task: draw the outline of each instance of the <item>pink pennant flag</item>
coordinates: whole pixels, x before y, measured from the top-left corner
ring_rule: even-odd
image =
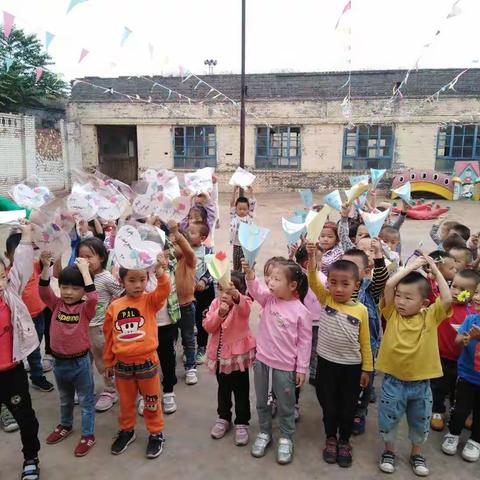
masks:
[[[182,77],[183,79],[185,72],[185,70],[183,66],[181,65],[179,65],[179,73],[180,77]]]
[[[35,72],[35,83],[38,83],[42,76],[44,71],[42,67],[36,67]]]
[[[80,55],[78,63],[82,62],[83,59],[90,53],[88,49],[83,48]]]
[[[351,11],[351,0],[349,0],[344,7],[340,16],[339,17],[335,27],[335,31],[338,28],[340,21],[343,15],[349,11],[350,9]]]
[[[10,35],[12,31],[14,23],[14,15],[11,14],[5,11],[3,13],[4,33],[4,36],[7,40]]]

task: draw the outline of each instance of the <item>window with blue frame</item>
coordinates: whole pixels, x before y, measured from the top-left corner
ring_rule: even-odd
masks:
[[[436,170],[452,172],[454,168],[456,160],[480,160],[480,130],[479,125],[471,124],[465,124],[463,125],[449,125],[441,127],[438,132],[437,143],[436,165],[435,166]]]
[[[185,169],[195,169],[207,167],[216,167],[216,159],[217,155],[216,148],[216,126],[180,126],[174,128],[174,168]]]
[[[349,170],[366,170],[371,168],[382,169],[386,169],[391,168],[393,156],[394,144],[394,131],[393,126],[381,125],[359,125],[350,129],[346,128],[344,132],[343,155],[342,168]]]
[[[301,157],[300,127],[296,126],[276,126],[274,127],[257,127],[256,132],[256,151],[255,162],[256,168],[263,169],[299,169]]]

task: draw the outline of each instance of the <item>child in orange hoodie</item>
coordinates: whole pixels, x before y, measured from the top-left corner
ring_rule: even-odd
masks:
[[[165,272],[167,262],[164,256],[159,254],[155,268],[157,286],[155,290],[145,294],[148,278],[148,270],[128,270],[121,267],[119,275],[127,295],[112,302],[107,311],[103,329],[105,338],[104,355],[105,375],[111,378],[114,374],[120,402],[119,422],[120,430],[111,448],[111,453],[117,455],[123,453],[136,438],[134,430],[136,418],[136,401],[138,390],[143,397],[145,405],[144,416],[145,425],[150,434],[146,454],[147,458],[157,458],[163,449],[164,438],[162,432],[164,423],[160,400],[159,360],[157,354],[158,340],[156,314],[163,306],[170,292],[169,276]]]

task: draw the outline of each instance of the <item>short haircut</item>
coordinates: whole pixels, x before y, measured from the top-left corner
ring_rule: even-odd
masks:
[[[477,284],[477,286],[480,282],[480,273],[472,269],[465,269],[457,273],[457,275],[466,280],[471,280]]]
[[[384,235],[393,235],[399,238],[400,238],[400,231],[396,228],[392,226],[388,225],[386,225],[382,227],[380,231],[379,236]]]
[[[453,232],[457,234],[466,241],[470,238],[471,232],[469,228],[463,224],[457,223],[457,224],[453,226],[450,230],[450,232]]]
[[[462,237],[455,233],[452,233],[454,234],[448,236],[443,243],[443,248],[448,252],[453,248],[462,248],[466,247],[466,243],[463,239]]]
[[[347,256],[356,257],[361,259],[366,269],[368,266],[369,260],[367,255],[364,251],[357,248],[353,248],[348,250],[344,253],[343,257]]]
[[[85,283],[82,274],[76,265],[68,266],[63,269],[60,273],[58,277],[58,285],[69,285],[74,286],[81,287],[85,288]]]
[[[471,264],[473,261],[473,255],[471,250],[467,247],[466,246],[458,247],[454,246],[456,247],[453,247],[449,250],[455,250],[463,252],[463,253],[468,264]]]
[[[206,223],[196,222],[191,225],[193,225],[198,227],[200,236],[203,237],[207,238],[210,233],[210,229],[208,225]]]
[[[243,272],[236,271],[232,271],[231,274],[231,280],[236,289],[243,295],[245,295],[247,290],[245,275]]]
[[[250,207],[250,203],[248,198],[244,196],[240,196],[236,199],[235,204],[236,207],[239,203],[243,203],[247,204],[248,207]]]
[[[308,254],[307,249],[305,244],[301,244],[295,253],[295,259],[298,264],[300,264],[308,260]]]
[[[438,262],[442,262],[443,259],[448,258],[452,258],[452,257],[448,252],[440,250],[434,250],[436,251],[432,251],[428,256],[430,256],[434,261]]]
[[[101,260],[101,264],[104,269],[106,268],[108,260],[108,252],[106,248],[104,243],[99,238],[95,237],[91,237],[81,241],[78,245],[77,250],[77,257],[79,254],[80,248],[85,247],[89,249],[93,253],[99,256]]]
[[[420,272],[412,271],[404,277],[399,281],[397,286],[400,285],[410,285],[417,284],[419,288],[422,298],[426,299],[430,296],[431,290],[430,285],[428,281]]]
[[[334,271],[347,272],[352,274],[357,282],[359,281],[360,277],[358,266],[354,262],[347,260],[341,260],[336,261],[329,266],[328,272],[329,276]]]
[[[13,233],[8,236],[8,237],[6,241],[6,252],[8,256],[9,256],[13,255],[21,240],[22,234],[20,233]]]

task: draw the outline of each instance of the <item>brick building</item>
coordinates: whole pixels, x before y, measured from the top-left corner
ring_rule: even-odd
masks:
[[[480,159],[480,69],[471,69],[461,76],[454,89],[446,89],[435,102],[425,102],[426,98],[454,79],[461,69],[426,69],[411,72],[407,83],[393,101],[389,102],[407,71],[356,71],[351,75],[351,116],[346,118],[341,105],[346,94],[348,74],[344,72],[269,74],[247,74],[246,167],[256,174],[259,188],[274,190],[302,187],[327,188],[344,183],[349,175],[371,168],[386,168],[393,172],[408,168],[434,169],[451,172],[456,160]],[[230,100],[210,90],[210,84],[230,99],[239,100],[240,75],[202,76],[203,84],[197,78],[153,77],[86,78],[74,83],[67,111],[67,126],[70,164],[74,167],[99,168],[106,173],[128,182],[135,180],[138,172],[150,167],[183,170],[212,166],[226,179],[239,164],[239,110]]]

